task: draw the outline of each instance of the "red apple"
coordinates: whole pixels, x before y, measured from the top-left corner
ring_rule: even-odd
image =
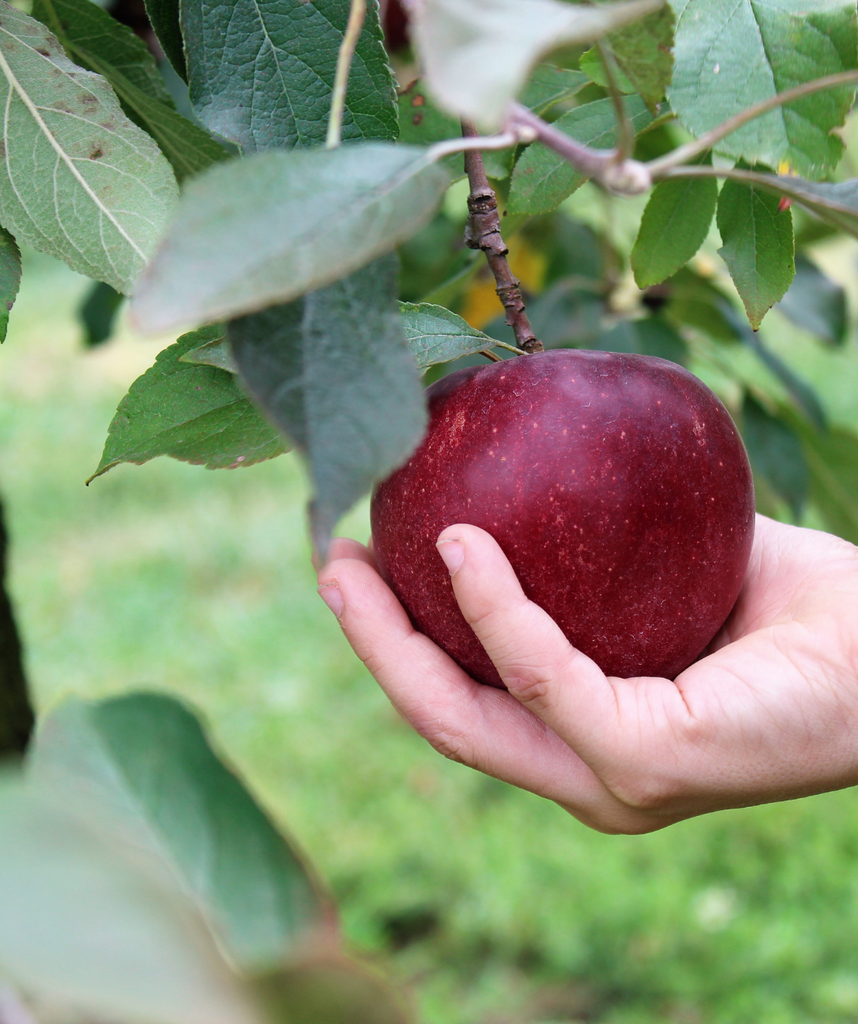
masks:
[[[555,350],[452,373],[429,388],[430,425],[427,436],[411,460],[375,489],[371,510],[373,539],[380,572],[404,605],[416,628],[431,638],[478,681],[502,686],[497,672],[457,607],[449,576],[434,546],[441,530],[459,521],[488,530],[507,555],[527,595],[550,614],[573,644],[611,676],[676,676],[700,655],[726,619],[742,587],[753,539],[754,495],[750,466],[739,434],[722,402],[697,378],[676,364],[655,357],[574,350]]]

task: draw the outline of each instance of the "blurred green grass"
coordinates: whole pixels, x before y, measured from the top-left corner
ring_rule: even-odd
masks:
[[[355,658],[315,592],[304,527],[305,484],[291,455],[251,469],[214,473],[165,460],[114,470],[86,488],[114,408],[133,378],[151,363],[160,345],[123,335],[105,349],[83,352],[71,314],[87,284],[53,262],[30,255],[8,342],[0,350],[0,485],[13,537],[12,582],[38,705],[43,709],[66,693],[99,696],[145,687],[171,690],[201,709],[222,749],[314,860],[337,894],[349,939],[407,985],[426,1024],[506,1024],[588,1020],[605,1024],[748,1024],[842,1024],[858,1020],[858,794],[851,790],[807,800],[712,815],[645,837],[607,837],[588,831],[553,805],[441,759],[403,725]],[[855,422],[856,349],[829,355],[793,335],[787,348],[828,397],[836,420]],[[348,518],[347,532],[363,539],[367,531],[365,506]]]

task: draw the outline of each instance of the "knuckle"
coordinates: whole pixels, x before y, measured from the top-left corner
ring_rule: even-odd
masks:
[[[504,680],[510,692],[522,703],[536,711],[546,711],[550,708],[552,688],[549,678],[541,673],[529,672],[520,673],[512,672],[504,675]]]
[[[676,780],[666,773],[658,771],[640,771],[636,770],[625,773],[615,780],[607,784],[610,792],[622,805],[630,810],[640,812],[662,812],[669,808],[674,801],[680,794]]]
[[[465,737],[457,731],[442,727],[426,737],[434,748],[447,759],[457,763],[468,764],[468,758],[469,744]]]

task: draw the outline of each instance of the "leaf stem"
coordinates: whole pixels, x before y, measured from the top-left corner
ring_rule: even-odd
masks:
[[[654,182],[668,176],[670,171],[712,148],[722,139],[751,121],[777,107],[814,93],[839,86],[858,83],[858,69],[831,75],[794,87],[746,109],[728,119],[719,126],[669,153],[645,164]]]
[[[471,150],[498,150],[508,148],[519,143],[533,141],[533,135],[522,132],[516,132],[511,130],[496,135],[455,138],[441,141],[430,146],[427,151],[427,159],[433,162],[439,161],[450,155]]]
[[[366,0],[350,0],[350,12],[338,55],[326,140],[326,149],[333,149],[339,146],[341,142],[342,124],[349,74],[353,57],[366,15]]]
[[[511,105],[507,128],[513,131],[530,130],[532,138],[542,143],[560,155],[583,175],[594,180],[613,193],[623,195],[636,195],[648,191],[652,183],[648,165],[631,159],[618,159],[618,150],[598,150],[582,144],[536,115],[518,102]]]
[[[464,163],[470,186],[468,201],[469,217],[466,230],[465,241],[470,248],[479,249],[484,253],[496,282],[496,292],[506,312],[506,322],[513,330],[520,351],[529,354],[544,351],[543,345],[535,336],[526,313],[519,282],[510,268],[507,257],[509,251],[502,237],[496,196],[489,184],[479,149],[471,149],[464,152]],[[479,137],[475,125],[463,120],[462,125],[463,136],[474,139]]]
[[[634,140],[630,125],[626,114],[622,95],[619,88],[616,63],[613,55],[610,51],[601,41],[597,41],[596,45],[606,73],[608,88],[616,114],[618,130],[618,145],[615,158],[617,162],[623,162],[631,156]]]

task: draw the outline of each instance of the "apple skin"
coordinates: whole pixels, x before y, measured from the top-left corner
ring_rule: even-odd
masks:
[[[460,521],[489,531],[509,559],[527,596],[546,610],[572,642],[612,677],[660,676],[673,679],[699,657],[725,621],[741,590],[752,546],[755,508],[751,470],[740,436],[723,404],[701,381],[680,366],[656,357],[580,350],[555,350],[455,372],[428,388],[430,420],[427,436],[409,462],[376,488],[371,505],[373,544],[380,572],[402,603],[416,628],[432,639],[477,681],[502,687],[499,675],[458,608],[447,571],[435,547],[440,531]]]

